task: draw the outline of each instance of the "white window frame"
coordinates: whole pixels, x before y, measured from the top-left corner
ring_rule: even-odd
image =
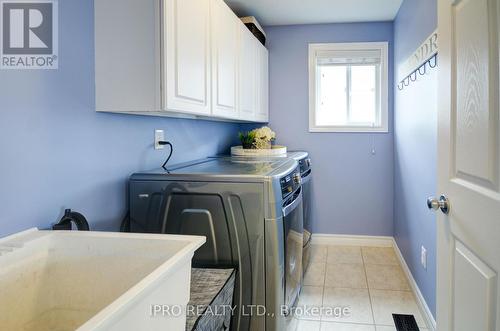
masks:
[[[315,43],[309,44],[309,132],[373,132],[388,133],[388,106],[389,102],[388,95],[388,42],[363,42],[361,43]],[[379,80],[380,96],[377,94],[378,108],[379,106],[378,116],[380,116],[380,126],[352,126],[346,125],[338,126],[334,125],[322,126],[316,125],[316,113],[317,89],[317,53],[327,51],[338,51],[340,50],[350,51],[355,50],[375,50],[380,51],[381,55],[380,64],[380,75]]]

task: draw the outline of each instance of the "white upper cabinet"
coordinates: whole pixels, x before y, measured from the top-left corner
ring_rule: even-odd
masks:
[[[256,120],[257,105],[258,103],[257,82],[259,61],[258,60],[258,50],[259,42],[248,29],[244,24],[240,24],[239,55],[239,73],[238,77],[239,107],[239,111],[240,119],[245,120],[252,121]]]
[[[269,122],[269,59],[268,50],[264,46],[259,43],[258,48],[258,76],[256,89],[258,96],[257,98],[258,102],[257,107],[257,111],[255,121],[260,122]]]
[[[255,121],[264,122],[268,120],[268,74],[267,51],[247,29],[226,4],[220,0],[94,0],[95,16],[95,55],[96,111],[163,116],[170,116],[239,121]]]
[[[163,15],[164,19],[163,28],[164,33],[163,56],[164,69],[162,84],[164,96],[163,103],[164,110],[173,110],[186,113],[210,115],[211,111],[210,78],[210,39],[209,0],[163,0]]]
[[[216,116],[235,118],[239,117],[237,98],[238,50],[239,26],[238,19],[227,5],[221,0],[211,0],[212,52],[212,114]]]

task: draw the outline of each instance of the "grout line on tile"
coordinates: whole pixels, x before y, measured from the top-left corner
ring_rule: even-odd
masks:
[[[370,288],[373,290],[377,291],[381,291],[398,292],[409,292],[413,294],[414,297],[413,291],[411,290],[404,290],[388,289],[384,289]]]
[[[366,268],[363,255],[362,248],[360,248],[361,250],[361,258],[363,262],[363,268],[365,276],[366,283],[369,296],[371,313],[372,313],[372,319],[374,324],[376,323],[375,319],[373,305],[370,288],[368,281],[367,275]]]
[[[343,286],[339,287],[331,286],[326,286],[323,288],[334,289],[342,289],[359,290],[368,290],[368,286],[367,288],[353,287],[347,287]],[[392,290],[390,291],[401,292],[412,292],[410,291],[402,291]],[[386,291],[384,290],[374,289],[372,290],[381,291]],[[318,285],[317,287],[319,287]]]
[[[356,326],[361,325],[374,326],[378,325],[379,326],[385,326],[387,325],[377,324],[369,323],[353,322],[349,322],[333,321],[329,321],[325,320],[327,321],[322,321],[326,323],[343,324],[354,325]]]
[[[328,246],[326,246],[325,262],[324,275],[323,279],[322,298],[321,306],[323,309],[324,305],[324,301],[326,285],[326,273],[328,266]],[[319,320],[320,322],[320,331],[321,329],[321,324],[323,320],[323,314],[321,311],[321,315]]]
[[[325,320],[324,322],[322,319],[321,323],[321,327],[324,323],[325,325],[330,323],[335,324],[345,325],[354,326],[374,326],[372,327],[381,326],[387,326],[389,325],[375,324],[366,323],[350,322],[345,322],[333,321],[329,321]]]
[[[325,263],[324,273],[323,277],[323,281],[322,296],[321,307],[323,307],[324,303],[325,288],[326,282],[326,273],[328,266],[328,246],[326,246]],[[320,316],[320,321],[322,320],[323,316]]]

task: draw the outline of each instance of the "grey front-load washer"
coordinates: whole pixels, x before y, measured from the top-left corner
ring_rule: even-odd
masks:
[[[220,267],[229,266],[237,269],[235,300],[236,310],[232,320],[231,330],[266,330],[271,331],[286,330],[286,318],[283,314],[283,306],[294,306],[299,294],[302,278],[303,215],[300,170],[296,161],[292,159],[233,160],[229,157],[203,160],[171,168],[168,172],[161,170],[131,175],[129,191],[131,232],[141,232],[204,235],[208,241],[194,254],[193,267]]]

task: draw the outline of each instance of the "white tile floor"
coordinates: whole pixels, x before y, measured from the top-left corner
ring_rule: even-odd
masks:
[[[410,314],[414,315],[420,330],[427,330],[425,323],[404,273],[392,248],[382,247],[328,246],[312,245],[311,263],[304,280],[304,285],[296,307],[310,307],[323,308],[322,314],[296,314],[289,322],[287,331],[396,331],[391,313]],[[343,316],[325,314],[325,307],[349,307],[350,313]]]

